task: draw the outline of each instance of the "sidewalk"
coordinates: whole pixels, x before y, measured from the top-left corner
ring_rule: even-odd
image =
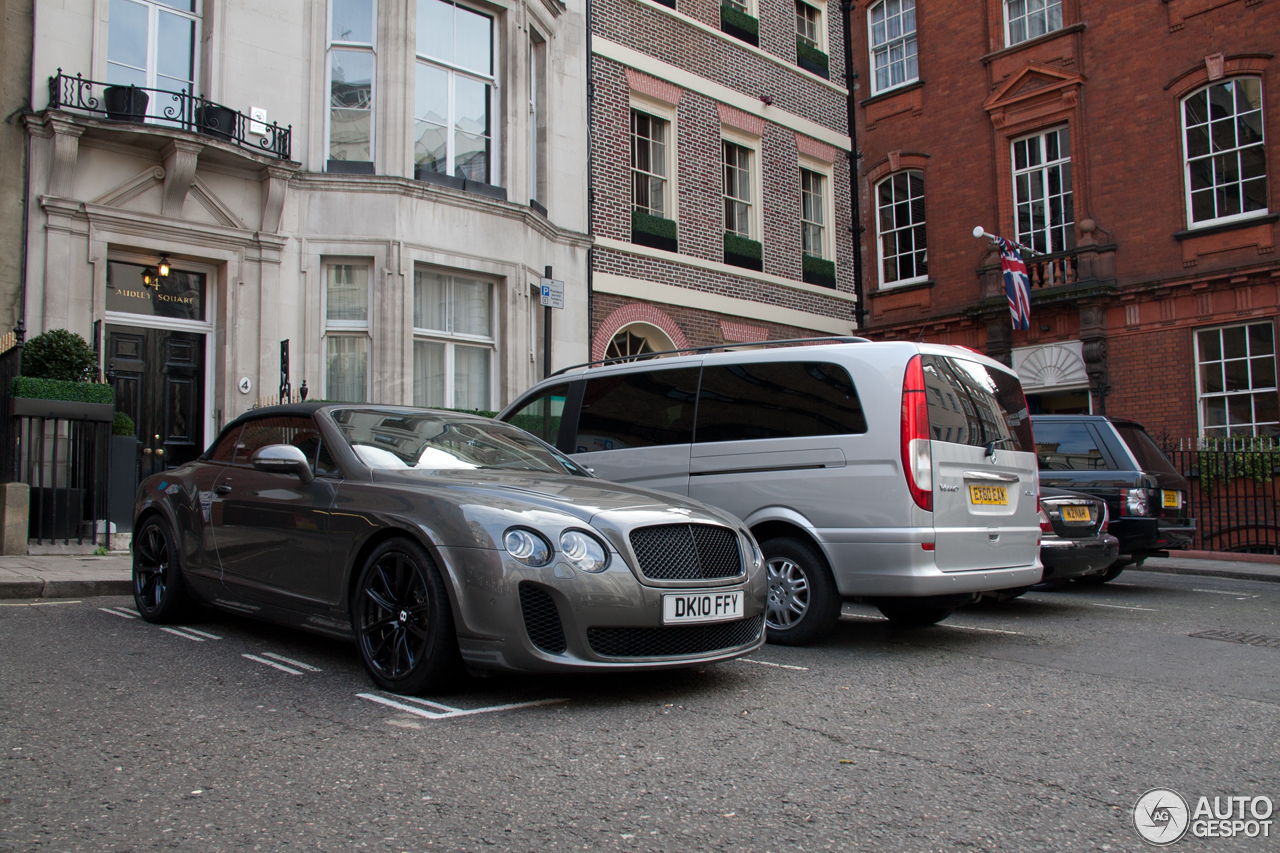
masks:
[[[131,557],[127,555],[106,556],[48,556],[0,557],[0,599],[67,598],[131,594]],[[1280,564],[1224,560],[1191,559],[1176,556],[1168,558],[1151,558],[1137,571],[1217,577],[1280,583]]]

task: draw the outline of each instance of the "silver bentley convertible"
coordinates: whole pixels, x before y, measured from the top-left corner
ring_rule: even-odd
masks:
[[[180,621],[196,603],[356,641],[365,667],[380,688],[409,694],[439,688],[466,669],[565,672],[681,667],[740,656],[762,645],[766,584],[761,553],[750,533],[735,517],[692,500],[598,480],[561,453],[519,428],[475,416],[434,410],[368,405],[309,403],[257,409],[231,422],[198,460],[144,480],[135,507],[133,585],[138,611],[149,622]]]

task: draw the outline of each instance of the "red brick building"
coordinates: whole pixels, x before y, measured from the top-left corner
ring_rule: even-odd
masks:
[[[1280,261],[1274,253],[1280,202],[1280,5],[1270,0],[880,0],[856,3],[850,18],[858,83],[855,138],[861,153],[858,186],[863,214],[868,336],[963,344],[989,353],[1017,367],[1033,405],[1043,411],[1085,411],[1133,417],[1174,436],[1274,434],[1280,430],[1280,404],[1276,391],[1276,316],[1280,311]],[[976,225],[1031,247],[1032,309],[1029,331],[1012,331],[997,257],[989,241],[972,236]]]
[[[592,191],[592,358],[599,358],[690,346],[853,332],[855,321],[854,253],[844,38],[839,8],[819,0],[595,0],[592,10],[591,71]]]

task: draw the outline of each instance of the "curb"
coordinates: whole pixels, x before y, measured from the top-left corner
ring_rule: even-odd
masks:
[[[51,598],[83,598],[105,596],[132,595],[132,585],[129,579],[109,580],[24,580],[0,582],[0,599]]]
[[[1274,583],[1280,583],[1280,575],[1261,574],[1229,569],[1203,569],[1182,567],[1153,565],[1149,562],[1140,567],[1130,571],[1183,575],[1217,577],[1228,579],[1255,581]]]

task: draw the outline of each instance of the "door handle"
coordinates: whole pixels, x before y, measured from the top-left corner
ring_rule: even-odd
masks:
[[[232,487],[230,484],[222,483],[214,486],[214,492],[219,495],[224,495],[228,494],[232,491]]]

